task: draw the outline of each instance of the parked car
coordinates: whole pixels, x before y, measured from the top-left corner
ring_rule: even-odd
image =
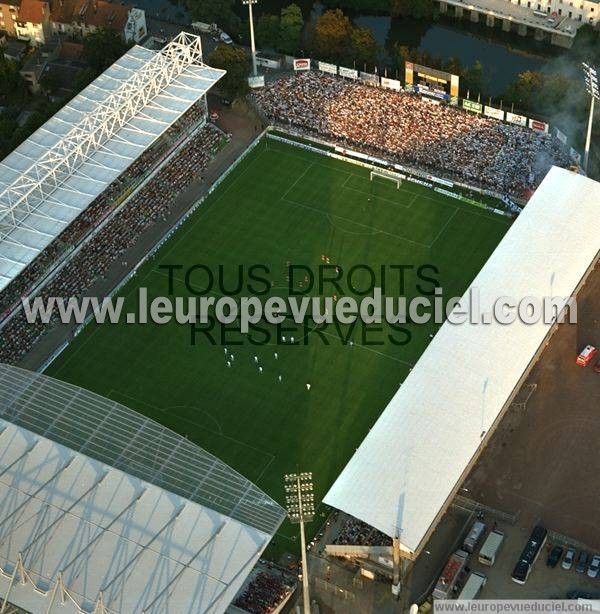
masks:
[[[595,365],[593,369],[595,373],[596,373],[600,374],[600,361],[598,361]]]
[[[584,573],[587,567],[588,559],[589,557],[587,552],[582,550],[579,554],[575,570],[578,573]]]
[[[233,41],[229,35],[222,31],[219,36],[220,42],[221,42],[228,45],[232,45]]]
[[[547,566],[554,568],[556,567],[562,556],[564,550],[562,546],[556,545],[551,549],[547,558]]]
[[[570,570],[573,564],[575,556],[575,550],[571,548],[568,548],[562,561],[561,567],[565,570]]]
[[[588,577],[592,578],[596,578],[600,569],[600,555],[594,555],[588,568],[587,573]]]

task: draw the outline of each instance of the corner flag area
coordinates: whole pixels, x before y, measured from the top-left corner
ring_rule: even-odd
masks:
[[[127,324],[124,319],[119,325],[88,325],[48,369],[45,374],[82,386],[145,414],[201,446],[244,475],[280,503],[284,501],[283,474],[300,469],[313,472],[316,501],[321,500],[427,346],[437,326],[406,324],[401,332],[387,324],[369,328],[331,325],[323,330],[290,323],[284,344],[277,340],[274,326],[262,323],[266,333],[249,336],[233,331],[213,345],[206,335],[197,335],[192,345],[190,325]],[[197,264],[207,265],[214,273],[213,296],[238,285],[238,266],[266,265],[274,296],[288,294],[288,264],[305,265],[316,271],[324,262],[346,271],[361,263],[375,270],[390,264],[406,266],[404,281],[388,273],[384,295],[415,297],[430,286],[415,271],[427,265],[428,275],[438,280],[446,297],[462,295],[508,229],[508,219],[404,180],[401,185],[369,175],[369,169],[264,138],[210,195],[195,212],[119,292],[126,297],[126,311],[135,311],[138,287],[147,287],[150,297],[168,295],[168,275],[159,265],[182,265],[181,274],[175,271],[175,296],[191,296],[184,283],[184,271]],[[296,549],[293,527],[286,523],[271,544],[271,556]],[[295,290],[305,289],[309,282],[301,277],[293,280]],[[337,290],[326,284],[321,295],[330,297]],[[317,531],[323,509],[308,530]],[[205,285],[206,277],[194,276],[197,286]],[[246,295],[247,275],[239,295]]]

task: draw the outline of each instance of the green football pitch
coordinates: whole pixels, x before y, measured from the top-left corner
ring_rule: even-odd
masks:
[[[197,335],[192,345],[190,324],[126,324],[90,324],[45,372],[94,391],[148,416],[188,438],[227,463],[283,503],[283,474],[298,470],[313,472],[316,499],[320,501],[425,349],[436,326],[407,324],[402,336],[388,326],[326,328],[319,332],[297,324],[297,330],[285,333],[287,343],[279,343],[274,326],[264,325],[271,334],[254,337],[230,331],[213,346],[206,335]],[[269,268],[273,294],[287,294],[287,263],[307,265],[314,270],[328,261],[346,271],[356,265],[367,265],[379,272],[382,265],[406,265],[403,289],[398,274],[388,272],[386,295],[419,295],[417,285],[431,287],[416,275],[417,267],[434,265],[445,296],[461,295],[509,228],[507,219],[405,181],[399,188],[389,180],[370,180],[368,169],[264,138],[121,291],[127,312],[136,310],[138,287],[147,287],[150,298],[168,294],[168,276],[159,265],[183,265],[182,273],[175,272],[174,295],[190,296],[182,280],[185,269],[196,264],[208,265],[217,277],[220,265],[227,286],[236,285],[238,265],[262,264]],[[271,556],[294,548],[296,530],[285,522],[271,547]],[[229,368],[223,345],[234,358]],[[329,296],[337,292],[327,285],[322,294]],[[315,520],[310,528],[315,531],[321,522]]]

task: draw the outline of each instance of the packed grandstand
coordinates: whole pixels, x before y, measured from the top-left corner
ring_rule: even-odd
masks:
[[[8,311],[46,274],[48,266],[62,253],[75,248],[84,237],[119,207],[118,198],[156,167],[169,153],[176,152],[168,165],[164,166],[111,217],[106,224],[71,257],[66,264],[37,295],[46,298],[52,296],[80,296],[98,279],[105,275],[111,265],[125,250],[133,245],[141,234],[162,216],[166,215],[172,202],[188,185],[202,173],[219,147],[229,137],[211,124],[203,126],[184,144],[170,142],[175,135],[181,137],[181,132],[196,127],[203,114],[195,107],[173,129],[173,136],[155,148],[151,149],[122,175],[70,226],[18,277],[0,294],[1,306]],[[18,310],[2,327],[3,341],[0,351],[0,362],[12,363],[18,361],[32,346],[47,326],[39,322],[29,325],[22,310]]]
[[[309,72],[271,82],[264,89],[254,93],[255,102],[268,120],[283,127],[292,126],[315,136],[319,135],[335,142],[423,169],[519,198],[537,186],[552,166],[567,166],[569,161],[561,143],[553,136],[477,115],[409,93],[378,88],[315,72]]]
[[[569,160],[561,145],[553,136],[466,112],[450,106],[433,103],[413,94],[380,89],[313,72],[278,79],[250,96],[268,123],[284,128],[289,127],[343,146],[431,172],[519,199],[537,187],[552,166],[568,166]],[[204,173],[229,136],[207,121],[205,102],[196,101],[148,148],[138,157],[19,273],[0,291],[0,363],[17,364],[32,348],[49,325],[28,323],[19,302],[22,296],[81,296],[106,275],[111,267],[156,222],[167,217],[176,198]],[[238,595],[235,605],[249,612],[270,612],[291,591],[286,579],[258,572]],[[387,546],[391,544],[390,531],[384,533],[350,516],[344,523],[335,543],[342,544]],[[268,530],[272,534],[276,528],[274,523]]]
[[[472,114],[450,106],[433,103],[417,95],[372,87],[314,71],[276,80],[252,95],[255,104],[269,122],[283,127],[290,126],[337,143],[400,162],[518,198],[537,186],[552,165],[565,166],[570,162],[560,143],[551,135]],[[37,296],[80,296],[108,271],[110,266],[153,223],[168,212],[172,202],[206,168],[217,149],[228,137],[212,124],[203,125],[206,118],[202,104],[196,103],[99,196],[19,275],[0,294],[0,309],[4,342],[0,348],[0,362],[15,363],[26,354],[45,329],[43,324],[28,325],[20,306],[20,298],[34,291]],[[40,283],[60,258],[71,251],[75,253],[50,282],[40,288]],[[76,249],[107,217],[109,221],[80,248]],[[143,186],[121,206],[126,196],[143,182]]]

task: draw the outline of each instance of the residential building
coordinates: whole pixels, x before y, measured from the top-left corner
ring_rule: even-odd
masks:
[[[50,23],[50,3],[43,0],[21,0],[17,18],[14,22],[14,28],[16,37],[23,40],[28,40],[33,45],[39,45],[44,44],[51,34],[52,30]]]
[[[83,37],[102,28],[118,31],[127,42],[138,42],[146,36],[147,30],[144,10],[135,8],[131,5],[125,5],[113,3],[106,0],[54,0],[51,15],[51,19],[54,32],[79,37]]]
[[[546,13],[549,17],[557,20],[563,17],[594,25],[599,23],[600,4],[598,0],[510,0],[510,3],[532,9],[532,11],[542,12]]]

